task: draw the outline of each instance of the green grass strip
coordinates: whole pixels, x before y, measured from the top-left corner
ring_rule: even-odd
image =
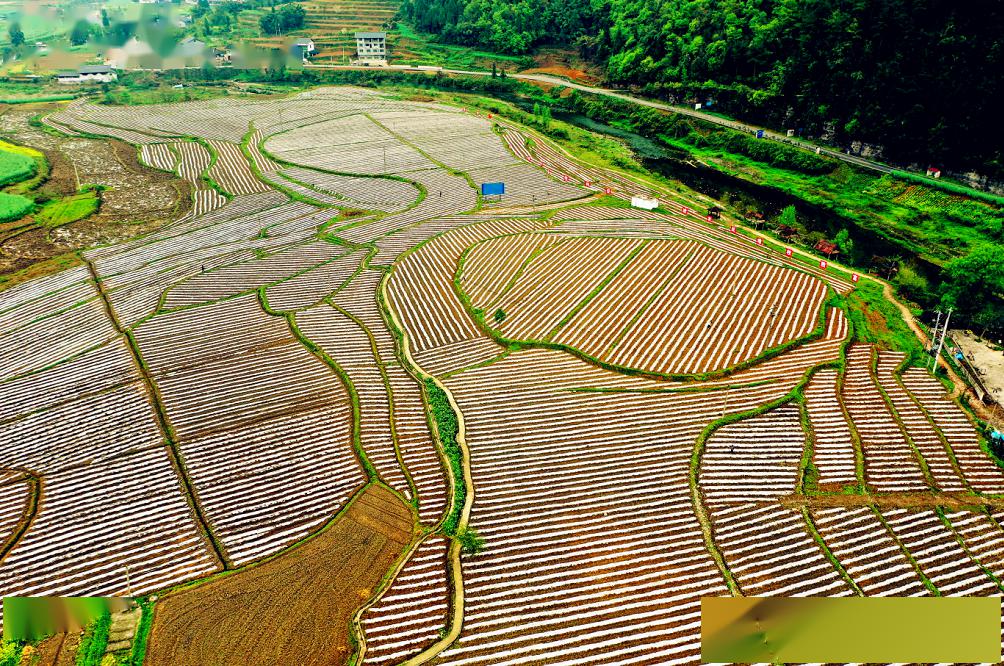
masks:
[[[426,378],[423,383],[437,433],[450,468],[450,472],[454,481],[454,491],[449,512],[441,527],[442,531],[449,536],[456,536],[460,518],[466,499],[467,490],[463,470],[463,454],[458,443],[459,423],[457,415],[453,409],[445,392],[430,378]]]

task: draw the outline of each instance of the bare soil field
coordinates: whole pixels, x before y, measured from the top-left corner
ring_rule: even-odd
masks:
[[[73,194],[83,185],[100,185],[106,188],[100,195],[101,205],[96,213],[79,221],[54,228],[44,228],[30,216],[0,225],[0,288],[76,264],[73,253],[83,248],[114,243],[151,231],[185,214],[191,207],[191,186],[173,175],[143,166],[138,161],[136,148],[121,141],[55,136],[29,124],[30,117],[39,113],[39,109],[23,110],[9,108],[0,112],[0,134],[44,153],[50,169],[48,177],[36,191],[45,198],[56,198]],[[16,278],[3,278],[20,271],[26,272]]]
[[[306,544],[254,568],[169,595],[157,605],[146,662],[150,666],[273,666],[277,664],[328,665],[345,663],[352,651],[349,636],[349,622],[353,612],[367,600],[412,538],[412,515],[406,506],[387,489],[371,485],[334,525]]]

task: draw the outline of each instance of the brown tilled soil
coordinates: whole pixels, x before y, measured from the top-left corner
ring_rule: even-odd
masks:
[[[58,270],[76,262],[73,253],[83,248],[112,243],[154,230],[187,212],[191,206],[191,191],[188,183],[170,174],[139,165],[136,147],[119,141],[54,136],[28,124],[31,116],[47,109],[19,109],[0,106],[0,136],[44,152],[50,166],[50,175],[38,190],[53,198],[75,193],[78,185],[97,184],[109,188],[101,193],[101,204],[97,213],[85,219],[54,229],[41,229],[30,216],[18,221],[0,224],[0,290],[24,280]]]
[[[27,646],[22,654],[21,664],[25,665],[30,664],[34,666],[74,666],[76,651],[80,641],[80,636],[78,633],[58,634],[43,641],[36,648]]]
[[[938,506],[956,510],[964,510],[981,506],[1000,507],[1004,506],[1004,498],[994,498],[982,496],[976,496],[963,492],[891,492],[874,494],[842,494],[806,496],[792,495],[780,498],[779,502],[784,506],[791,507],[809,506],[808,508],[874,506],[881,508],[932,509]]]
[[[372,594],[413,537],[412,512],[391,491],[371,485],[336,523],[316,538],[265,564],[166,596],[157,604],[145,666],[273,666],[283,664],[330,666],[346,663],[352,652],[349,629],[351,616]]]

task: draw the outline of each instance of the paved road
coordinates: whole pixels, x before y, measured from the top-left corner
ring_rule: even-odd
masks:
[[[692,117],[711,123],[752,134],[760,130],[764,131],[765,138],[797,147],[807,151],[824,155],[864,168],[883,173],[894,171],[893,167],[868,159],[819,146],[760,127],[724,118],[688,107],[674,105],[635,96],[609,89],[581,84],[557,77],[541,74],[517,74],[506,75],[512,78],[562,86],[618,99],[643,106],[654,108]],[[490,72],[451,69],[436,67],[421,67],[398,65],[377,68],[346,65],[307,65],[308,68],[331,69],[370,70],[383,70],[425,73],[439,71],[448,74],[479,76],[491,76]]]

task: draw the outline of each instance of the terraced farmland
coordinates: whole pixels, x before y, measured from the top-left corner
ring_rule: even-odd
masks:
[[[730,595],[1001,595],[1004,473],[981,449],[980,433],[961,406],[923,369],[906,367],[902,353],[860,342],[838,296],[855,288],[841,272],[805,265],[690,213],[702,203],[578,161],[541,137],[527,150],[525,130],[444,105],[396,100],[358,88],[321,88],[286,99],[150,105],[142,110],[72,104],[49,121],[133,139],[147,165],[178,173],[196,186],[196,209],[151,234],[84,252],[84,265],[0,293],[0,594],[160,594],[149,659],[155,664],[196,663],[227,648],[248,664],[276,664],[276,635],[302,663],[392,664],[667,664],[700,662],[700,597]],[[661,198],[658,212],[596,205],[587,199],[607,186],[621,199],[641,192]],[[500,206],[481,201],[473,184],[498,175],[514,181],[513,197]],[[185,590],[171,588],[221,573],[227,575]],[[276,612],[276,597],[295,599],[290,611]]]

